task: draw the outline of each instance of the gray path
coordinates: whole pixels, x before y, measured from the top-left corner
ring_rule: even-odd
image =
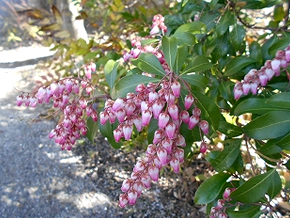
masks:
[[[106,209],[108,207],[114,207],[108,197],[100,192],[99,190],[86,175],[78,157],[73,156],[71,152],[63,152],[52,140],[48,139],[47,135],[54,126],[53,121],[43,121],[32,123],[18,120],[21,118],[25,120],[36,117],[42,109],[28,109],[25,107],[17,107],[15,104],[15,98],[18,92],[13,88],[16,87],[21,90],[30,91],[31,84],[27,82],[33,80],[40,72],[34,69],[34,65],[15,68],[0,68],[0,217],[110,217]],[[0,62],[4,62],[14,57],[15,62],[16,54],[20,55],[20,59],[29,56],[34,56],[26,49],[16,52],[0,52]],[[36,54],[43,54],[43,52],[35,48],[29,51]]]

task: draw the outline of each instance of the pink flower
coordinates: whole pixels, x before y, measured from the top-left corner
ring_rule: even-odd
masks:
[[[159,128],[161,129],[165,128],[165,127],[168,123],[170,118],[168,114],[165,112],[159,114],[158,123]]]
[[[202,130],[205,135],[207,135],[209,132],[209,123],[207,121],[203,120],[201,122],[200,120],[199,126],[201,130]]]
[[[159,129],[155,131],[153,140],[153,144],[156,144],[160,142],[163,136],[163,131],[160,129]]]
[[[200,151],[201,153],[205,153],[207,150],[207,144],[204,142],[202,142],[200,147]]]
[[[138,132],[139,130],[139,133],[142,129],[142,124],[141,117],[137,117],[133,119],[133,122]]]
[[[180,94],[181,86],[179,82],[176,81],[172,83],[171,88],[173,93],[176,98],[178,98]]]
[[[146,110],[142,112],[142,124],[141,122],[142,126],[147,126],[150,122],[152,115],[152,113],[148,110]]]
[[[114,103],[112,107],[113,111],[117,111],[125,106],[125,103],[123,99],[121,98],[117,98]]]
[[[159,99],[159,97],[158,93],[154,91],[155,92],[150,92],[148,98],[149,96],[149,101],[150,103],[158,99]]]
[[[134,189],[130,189],[132,190],[129,190],[127,194],[128,194],[128,199],[129,205],[134,205],[136,202],[138,193]]]
[[[157,100],[157,102],[156,100],[152,106],[152,111],[155,119],[157,119],[161,112],[164,106],[161,100]]]
[[[176,125],[173,123],[169,123],[165,128],[165,132],[168,138],[170,139],[174,139],[175,135]]]
[[[144,173],[141,177],[141,181],[145,187],[146,188],[150,188],[151,186],[151,179],[149,175],[145,174]]]
[[[119,197],[119,205],[122,209],[123,208],[127,205],[128,201],[128,196],[125,192],[123,195],[122,193]]]
[[[174,155],[178,160],[181,164],[184,160],[184,150],[180,148],[177,148],[174,153]]]
[[[119,142],[123,135],[123,131],[119,128],[118,128],[114,130],[113,133],[114,138],[117,143]]]
[[[231,193],[231,189],[230,188],[226,188],[223,194],[223,198],[225,199],[229,199],[229,197]]]
[[[150,35],[154,35],[159,33],[160,31],[159,27],[156,25],[154,26],[153,26],[150,32]]]
[[[180,113],[180,117],[183,122],[187,124],[188,124],[189,120],[189,116],[190,118],[188,111],[183,111]]]
[[[157,152],[158,157],[160,161],[163,166],[167,164],[167,151],[163,148],[159,148]]]
[[[180,169],[179,164],[179,162],[177,158],[172,158],[170,162],[170,164],[172,168],[175,173],[179,173]]]
[[[178,114],[179,111],[177,106],[174,104],[170,105],[168,108],[168,112],[173,120],[178,120],[179,119]]]
[[[132,125],[124,125],[123,128],[123,132],[125,140],[129,140],[130,139],[132,135],[133,127]]]
[[[281,61],[276,59],[273,59],[271,62],[271,66],[274,72],[276,73],[280,71],[280,67]]]
[[[159,177],[159,169],[155,166],[150,166],[148,169],[148,173],[152,180],[154,181],[158,181]]]
[[[172,144],[173,144],[172,140],[171,140],[167,138],[161,142],[162,147],[166,150],[168,154],[171,154],[172,150]]]
[[[42,87],[41,86],[38,90],[37,95],[36,93],[36,97],[39,99],[42,99],[43,97],[46,93],[46,89]]]
[[[124,122],[124,121],[126,114],[125,110],[123,109],[119,109],[119,110],[115,112],[115,115],[120,123]]]
[[[251,87],[250,83],[244,83],[242,84],[243,94],[246,95],[248,94]]]
[[[194,128],[199,121],[199,117],[193,116],[192,116],[189,118],[188,127],[190,130]]]
[[[187,111],[192,105],[194,101],[194,99],[192,95],[186,95],[185,100],[185,104],[184,102],[185,108]]]

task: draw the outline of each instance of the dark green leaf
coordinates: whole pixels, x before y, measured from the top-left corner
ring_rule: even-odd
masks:
[[[275,107],[282,108],[290,110],[290,94],[289,92],[285,92],[283,93],[279,93],[272,96],[270,97],[272,98],[268,99],[267,103],[268,103],[275,106]]]
[[[244,206],[240,207],[238,211],[229,209],[225,211],[230,218],[244,218],[249,217],[247,218],[254,217],[258,214],[260,213],[260,206],[258,205],[246,205],[248,206]]]
[[[260,140],[275,138],[279,137],[284,135],[290,131],[290,112],[288,111],[272,111],[255,119],[248,124],[243,128],[245,132],[249,137]]]
[[[108,122],[105,123],[107,124],[101,125],[100,123],[99,128],[99,129],[102,135],[106,137],[108,141],[111,145],[113,148],[117,149],[121,148],[122,143],[117,143],[114,138],[113,134],[113,130],[118,126],[115,124],[111,124]]]
[[[244,68],[251,64],[256,62],[255,60],[249,57],[238,57],[229,61],[229,62],[226,66],[224,74],[226,76],[231,76],[237,73],[243,69]]]
[[[98,131],[98,124],[99,126],[98,122],[95,122],[90,116],[87,121],[87,132],[86,136],[93,144],[94,140],[94,139]]]
[[[158,59],[155,55],[148,53],[141,53],[137,59],[131,60],[132,63],[139,68],[144,71],[148,73],[150,73],[163,76],[165,75],[165,72]]]
[[[184,64],[185,60],[186,61],[188,54],[188,50],[187,46],[183,45],[184,46],[179,46],[177,50],[177,54],[174,67],[174,72],[177,74],[179,74],[179,72]]]
[[[217,24],[216,29],[217,34],[220,36],[224,35],[226,31],[227,31],[229,27],[233,22],[235,20],[234,17],[234,16],[230,10],[226,11],[224,15],[221,18],[219,23]]]
[[[199,21],[194,22],[188,23],[187,23],[180,26],[175,32],[176,33],[181,33],[185,32],[186,33],[197,34],[201,34],[206,32],[206,29],[205,24]]]
[[[281,179],[277,171],[275,171],[273,176],[267,193],[268,193],[269,197],[272,199],[280,192],[282,188],[282,184]]]
[[[241,127],[237,126],[234,125],[229,123],[224,119],[222,119],[219,124],[219,126],[218,130],[222,133],[224,133],[227,137],[232,138],[230,137],[235,137],[240,135],[243,134],[243,131]]]
[[[244,183],[233,192],[231,193],[230,197],[240,202],[245,203],[254,203],[259,201],[266,193],[267,192],[273,178],[274,174],[276,171],[273,169],[263,174],[253,177]]]
[[[115,83],[117,77],[117,73],[118,63],[117,63],[113,60],[109,60],[104,67],[104,72],[106,80],[110,88],[112,89]]]
[[[270,155],[274,154],[279,153],[283,150],[282,149],[273,143],[272,144],[272,140],[268,140],[268,141],[265,145],[258,149],[262,154],[266,155]]]
[[[200,109],[202,113],[201,114],[202,118],[208,121],[211,127],[215,130],[217,130],[219,125],[220,117],[221,115],[218,107],[214,101],[210,98],[198,92],[196,92],[192,91],[193,96],[197,99],[197,105]]]
[[[171,70],[174,70],[173,67],[175,63],[177,52],[177,38],[173,36],[169,37],[164,36],[162,39],[162,49],[164,54],[165,60],[166,58],[167,63]]]
[[[205,77],[197,74],[189,74],[185,75],[182,75],[181,78],[182,79],[190,84],[194,86],[201,87],[199,88],[205,89],[207,86],[209,82],[208,78]]]
[[[284,38],[280,39],[269,47],[269,52],[271,55],[275,55],[278,50],[282,50],[286,48],[290,43],[290,37],[286,37],[288,38]]]
[[[177,44],[179,45],[186,44],[192,46],[195,44],[195,39],[196,39],[194,35],[189,33],[181,32],[177,32],[179,33],[174,33],[173,37],[174,35],[177,39]]]
[[[213,64],[209,62],[209,61],[206,57],[199,55],[201,56],[196,56],[192,59],[181,74],[193,73],[194,72],[204,71],[210,69],[213,65]]]
[[[148,127],[147,136],[148,142],[149,144],[153,142],[154,134],[155,132],[158,128],[158,121],[155,119],[151,119],[151,120]]]
[[[138,84],[152,82],[158,82],[159,80],[155,78],[145,76],[136,74],[131,74],[133,75],[129,75],[122,78],[118,81],[116,83],[113,89],[112,90],[111,95],[113,99],[120,97],[126,97],[127,93],[131,92],[135,92],[135,89]]]
[[[210,202],[216,199],[217,195],[218,196],[222,189],[224,184],[225,184],[230,175],[225,173],[220,173],[211,177],[203,182],[196,191],[194,200],[196,204],[205,204]]]
[[[262,58],[261,46],[260,45],[257,41],[255,41],[251,43],[249,48],[250,50],[250,57],[260,64],[262,64],[263,59]]]
[[[236,50],[240,50],[240,48],[244,46],[243,43],[244,45],[245,30],[243,26],[244,25],[240,25],[236,23],[235,23],[233,28],[231,32],[230,33],[230,39],[233,45]]]
[[[283,109],[278,109],[273,105],[267,103],[267,99],[255,98],[249,98],[240,102],[235,108],[233,113],[237,116],[246,113],[250,113],[257,114],[261,115],[267,112],[275,110],[281,110]]]
[[[290,133],[289,133],[282,138],[277,141],[276,144],[277,145],[284,150],[290,150]]]
[[[216,157],[214,161],[211,162],[211,164],[214,168],[216,171],[221,172],[228,169],[234,163],[240,152],[241,139],[234,139],[232,140],[228,140],[223,143],[225,143],[224,148],[220,154]]]
[[[261,47],[262,51],[263,59],[266,60],[272,59],[275,56],[271,54],[269,54],[269,49],[273,44],[279,40],[276,34],[274,36],[269,39],[268,40],[267,42],[263,44],[262,49]]]

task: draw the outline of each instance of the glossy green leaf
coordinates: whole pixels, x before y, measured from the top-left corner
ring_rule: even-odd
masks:
[[[262,53],[260,44],[256,41],[255,41],[251,43],[249,48],[250,52],[250,57],[260,64],[262,64],[263,59],[262,58]]]
[[[225,134],[226,136],[232,138],[230,137],[235,137],[240,135],[243,134],[243,131],[241,127],[237,126],[234,125],[229,123],[224,119],[222,119],[219,123],[219,125],[218,129],[220,132]]]
[[[99,129],[102,135],[106,137],[108,141],[113,148],[117,149],[121,148],[122,143],[121,145],[120,141],[118,144],[115,140],[113,135],[113,131],[117,126],[117,124],[111,124],[108,122],[105,123],[107,124],[101,125],[100,123],[99,128]]]
[[[188,49],[186,45],[181,45],[183,46],[179,46],[177,50],[177,54],[174,67],[174,72],[177,74],[179,74],[179,72],[184,64],[185,60],[186,61],[188,54]]]
[[[290,110],[290,93],[288,92],[282,92],[284,93],[279,93],[272,96],[268,99],[267,103],[272,104],[270,105],[275,105],[275,107],[283,108],[286,109]]]
[[[247,136],[251,137],[252,138],[260,140],[276,138],[284,135],[290,131],[290,112],[288,111],[272,111],[255,119],[248,124],[243,128]]]
[[[159,80],[155,78],[145,76],[137,74],[131,74],[133,75],[129,75],[122,78],[118,81],[116,83],[111,92],[111,96],[115,99],[119,97],[126,97],[127,93],[131,92],[135,92],[135,89],[138,84],[152,82],[158,82]]]
[[[219,23],[217,24],[216,29],[217,34],[220,36],[224,35],[226,31],[227,31],[229,27],[233,22],[235,20],[234,17],[233,13],[229,10],[227,11],[226,11],[224,15],[221,18]]]
[[[158,128],[158,121],[155,119],[151,119],[150,123],[149,124],[147,132],[147,136],[148,142],[149,144],[153,142],[154,134],[155,132]]]
[[[278,21],[279,22],[283,20],[285,16],[285,14],[283,4],[277,4],[276,6],[275,4],[274,10],[274,14],[273,18],[274,16],[274,21]]]
[[[240,50],[241,46],[242,48],[243,46],[245,42],[244,43],[245,32],[246,32],[244,27],[242,26],[244,25],[240,25],[236,23],[235,23],[231,32],[230,33],[230,39],[233,45],[236,50]]]
[[[170,69],[173,70],[174,70],[173,67],[174,66],[177,54],[177,38],[173,36],[169,37],[164,36],[162,39],[162,48],[164,55],[165,58]]]
[[[220,173],[211,177],[203,182],[196,191],[194,200],[196,204],[205,204],[215,200],[221,191],[223,187],[230,175],[225,173]]]
[[[228,140],[224,142],[224,148],[220,154],[211,162],[211,164],[214,168],[216,171],[221,172],[228,169],[234,163],[240,152],[241,139],[235,139],[231,140]]]
[[[237,116],[246,113],[250,113],[257,114],[261,115],[267,112],[275,110],[282,110],[275,107],[274,105],[270,104],[267,103],[267,99],[255,98],[249,98],[242,101],[235,107],[233,113]]]
[[[204,56],[200,56],[195,56],[191,61],[190,59],[189,63],[181,74],[193,73],[194,72],[204,71],[209,69],[213,66],[212,62],[211,64],[208,59]]]
[[[264,60],[268,60],[273,58],[274,56],[274,54],[270,54],[269,52],[269,48],[278,41],[279,41],[279,39],[276,34],[274,36],[269,39],[263,44],[261,48],[263,57]]]
[[[283,137],[276,142],[276,146],[277,144],[281,149],[286,150],[290,150],[290,133],[289,133]]]
[[[256,62],[255,60],[249,57],[237,57],[233,59],[229,61],[229,62],[226,66],[224,74],[226,76],[231,76],[237,73],[243,69],[244,68]]]
[[[197,99],[197,105],[200,109],[202,113],[201,114],[202,118],[208,121],[211,127],[215,130],[217,130],[219,125],[220,117],[221,115],[218,107],[214,101],[210,98],[209,97],[202,94],[201,93],[192,91],[193,96]]]
[[[284,50],[290,43],[290,37],[288,37],[280,39],[269,47],[269,52],[271,55],[275,55],[278,50]]]
[[[230,209],[226,210],[227,215],[231,218],[246,218],[254,217],[260,213],[260,207],[262,206],[256,205],[248,205],[244,206],[241,206],[238,211],[237,211]]]
[[[201,34],[206,32],[206,28],[205,24],[199,21],[194,22],[188,23],[182,25],[179,27],[178,28],[175,32],[176,33],[185,33],[183,32],[187,33],[196,34]]]
[[[87,131],[86,136],[89,140],[90,141],[93,143],[96,135],[98,131],[98,124],[99,126],[98,122],[95,122],[90,116],[87,120]]]
[[[193,46],[195,44],[196,38],[193,34],[184,32],[180,32],[176,33],[176,31],[173,36],[175,36],[177,39],[177,44],[179,45],[186,44],[190,46]]]
[[[203,89],[205,89],[207,86],[209,82],[208,78],[205,77],[197,74],[189,74],[185,75],[182,75],[181,78],[182,79],[186,82],[187,82],[192,85],[195,86],[199,87]]]
[[[274,174],[271,181],[269,188],[267,192],[269,196],[269,197],[273,199],[277,194],[279,194],[282,188],[282,184],[281,179],[277,171],[275,170]]]
[[[164,76],[165,74],[165,72],[158,59],[156,56],[150,53],[141,53],[137,59],[132,59],[131,62],[140,69],[145,72],[158,75]]]
[[[104,67],[104,72],[106,80],[110,88],[112,89],[116,80],[117,76],[117,73],[118,63],[113,60],[109,60]]]
[[[254,203],[259,201],[266,193],[267,192],[272,180],[274,175],[276,171],[273,169],[263,174],[253,177],[244,183],[233,192],[231,193],[230,197],[240,202],[245,203]]]
[[[283,150],[279,147],[274,143],[273,144],[271,140],[267,140],[269,141],[262,147],[258,149],[262,154],[266,155],[270,155],[279,153]]]

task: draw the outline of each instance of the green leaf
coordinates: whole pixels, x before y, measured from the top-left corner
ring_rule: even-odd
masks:
[[[261,140],[275,138],[279,137],[284,135],[290,131],[290,112],[288,111],[272,111],[255,119],[248,124],[243,128],[247,136],[248,136],[255,139]]]
[[[249,48],[250,50],[250,57],[260,64],[262,64],[263,59],[262,58],[261,46],[260,45],[257,41],[255,41],[251,43]]]
[[[290,133],[289,133],[282,138],[277,141],[276,144],[277,145],[284,150],[290,150]]]
[[[175,32],[176,33],[185,33],[183,32],[187,33],[196,34],[201,34],[206,33],[206,28],[205,24],[199,21],[194,22],[188,23],[182,25],[179,27],[178,28]]]
[[[240,135],[243,134],[243,131],[241,127],[237,126],[234,125],[229,123],[224,119],[222,119],[219,124],[219,126],[218,130],[222,133],[224,133],[227,137],[232,138],[230,137],[235,137]]]
[[[117,63],[113,60],[109,60],[104,67],[104,72],[106,80],[110,88],[112,89],[113,87],[117,77],[117,73],[118,63]]]
[[[283,4],[277,4],[276,6],[275,4],[274,11],[274,21],[280,22],[281,21],[284,19],[285,15]]]
[[[226,76],[232,76],[240,71],[244,68],[256,62],[254,59],[247,57],[246,57],[240,56],[242,57],[237,57],[233,59],[230,60],[226,66],[224,74]]]
[[[177,54],[174,67],[174,72],[177,74],[179,74],[179,72],[184,64],[185,60],[186,61],[188,54],[188,49],[186,45],[182,45],[184,46],[179,46],[177,50]]]
[[[98,131],[98,124],[99,126],[98,122],[95,122],[90,116],[87,121],[87,131],[86,136],[89,140],[90,141],[93,143],[94,141],[94,139]]]
[[[224,35],[226,31],[227,31],[229,27],[233,22],[235,20],[234,17],[234,16],[230,10],[226,11],[224,15],[221,18],[219,23],[217,24],[216,29],[217,34],[220,36]]]
[[[210,125],[215,131],[218,129],[220,118],[221,115],[218,107],[214,101],[210,98],[198,92],[192,91],[193,96],[197,99],[197,107],[200,108],[201,112],[202,112],[201,114],[202,118],[208,121]]]
[[[150,77],[137,74],[133,74],[124,77],[117,81],[111,92],[111,96],[115,99],[119,97],[126,97],[127,93],[131,92],[135,92],[135,89],[138,84],[152,82],[158,82],[159,80],[155,78]]]
[[[249,98],[240,102],[235,108],[233,113],[237,116],[246,113],[250,113],[257,114],[261,115],[267,112],[275,110],[284,110],[282,109],[276,108],[274,105],[270,104],[267,103],[267,99],[255,98]]]
[[[212,166],[214,167],[216,171],[221,172],[228,169],[234,163],[240,152],[241,139],[232,139],[234,140],[229,140],[225,141],[224,149],[222,151],[211,163]]]
[[[177,44],[179,45],[186,44],[190,46],[193,46],[195,44],[196,38],[195,36],[190,33],[182,32],[180,32],[176,33],[176,32],[172,35],[175,36],[177,39]]]
[[[194,86],[201,87],[199,88],[205,89],[207,86],[209,82],[208,78],[207,78],[204,76],[203,76],[196,74],[188,74],[186,75],[182,75],[181,78],[182,79],[189,83],[190,84]]]
[[[142,46],[153,44],[159,41],[158,39],[145,39],[140,41]]]
[[[165,72],[158,59],[156,56],[150,53],[141,53],[138,58],[133,60],[133,58],[131,61],[133,64],[143,71],[154,74],[164,76],[165,74]]]
[[[196,204],[205,204],[215,200],[221,191],[223,187],[230,175],[225,173],[220,173],[211,177],[203,182],[196,191],[194,200]]]
[[[152,119],[149,124],[147,132],[147,136],[148,142],[149,144],[153,142],[154,134],[155,132],[158,128],[158,121],[156,119]]]
[[[286,48],[290,43],[290,37],[288,37],[280,39],[269,47],[269,52],[271,55],[275,55],[278,50],[282,50]]]
[[[267,192],[270,198],[272,199],[280,192],[282,188],[282,184],[281,179],[277,171],[275,170],[273,177],[270,184],[269,188]]]
[[[162,48],[164,55],[165,58],[171,70],[175,70],[173,68],[176,58],[177,52],[177,38],[173,36],[169,37],[164,36],[162,39]]]
[[[276,34],[274,36],[269,39],[268,40],[266,43],[265,42],[261,48],[263,57],[264,60],[268,60],[273,58],[274,55],[270,54],[269,53],[269,49],[275,42],[279,41],[279,39]]]
[[[231,218],[241,218],[252,217],[256,217],[254,216],[260,213],[260,207],[262,206],[256,205],[247,205],[245,206],[241,206],[238,211],[233,210],[229,209],[226,210],[227,215]]]
[[[267,192],[273,178],[274,174],[276,171],[273,169],[263,174],[253,177],[244,183],[233,192],[231,193],[230,197],[240,202],[245,203],[254,203],[259,201],[266,193]]]
[[[245,32],[246,32],[243,26],[236,23],[235,23],[233,28],[231,32],[230,33],[230,39],[233,45],[236,50],[240,50],[241,46],[242,47],[244,43]]]
[[[270,105],[275,105],[275,107],[282,108],[290,110],[290,93],[288,92],[282,92],[284,93],[279,93],[272,96],[268,99],[267,103],[272,104]]]
[[[200,55],[201,56],[195,56],[189,63],[181,74],[185,74],[195,72],[204,71],[209,69],[215,64],[210,63],[208,59],[204,56]]]
[[[276,145],[274,144],[276,143],[272,143],[272,140],[268,140],[268,141],[265,145],[258,149],[262,154],[266,155],[270,155],[279,153],[283,150],[281,148]]]
[[[108,122],[105,123],[107,124],[101,125],[100,123],[99,128],[99,129],[102,135],[106,137],[108,141],[111,145],[113,148],[117,149],[121,148],[122,143],[117,143],[114,138],[113,134],[113,130],[117,127],[117,123],[111,124]]]

